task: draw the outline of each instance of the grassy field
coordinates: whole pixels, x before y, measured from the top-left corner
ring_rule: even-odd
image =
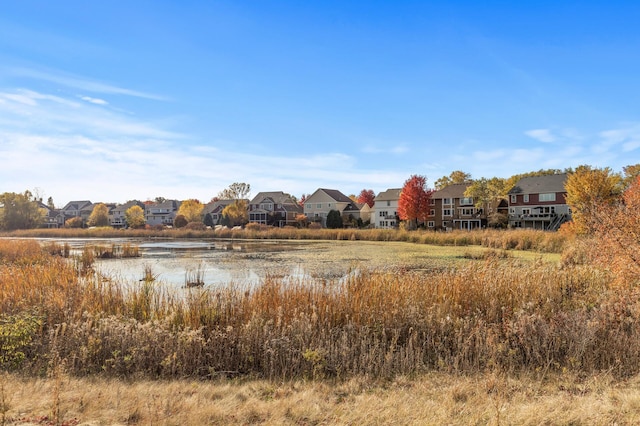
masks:
[[[96,377],[84,378],[62,377],[56,380],[12,375],[3,375],[4,396],[3,425],[57,424],[76,425],[248,425],[252,424],[281,425],[513,425],[567,424],[578,425],[631,425],[640,423],[640,381],[636,378],[621,381],[603,373],[586,377],[569,374],[542,376],[507,376],[491,373],[459,375],[431,372],[415,377],[399,377],[386,381],[374,381],[360,377],[338,382],[316,381],[297,381],[277,382],[260,380],[238,381],[205,381],[183,380],[159,381],[139,380],[129,381]]]
[[[638,421],[638,375],[640,368],[640,307],[637,287],[616,285],[607,271],[584,263],[569,244],[562,255],[490,247],[522,246],[526,236],[532,247],[551,247],[549,234],[480,234],[467,239],[480,241],[479,245],[450,244],[430,256],[451,264],[421,274],[409,268],[362,272],[342,281],[293,282],[270,276],[252,290],[231,285],[213,290],[197,289],[177,298],[149,280],[124,290],[122,283],[91,273],[91,262],[61,257],[59,247],[41,246],[34,240],[0,241],[0,365],[5,372],[0,381],[0,406],[4,424],[36,423],[45,424],[355,424],[632,424]],[[391,259],[401,257],[403,243],[391,243],[386,248],[399,247]]]

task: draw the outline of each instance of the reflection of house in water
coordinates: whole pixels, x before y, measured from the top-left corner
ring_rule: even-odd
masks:
[[[571,219],[571,211],[566,202],[566,194],[565,185],[567,173],[560,174],[525,177],[519,180],[515,186],[508,192],[509,202],[509,226],[515,227],[529,228],[547,230],[557,230],[561,224]]]

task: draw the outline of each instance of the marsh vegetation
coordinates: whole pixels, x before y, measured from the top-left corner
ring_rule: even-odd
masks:
[[[160,284],[151,270],[143,276],[154,277],[127,283],[101,275],[59,254],[60,250],[33,240],[0,240],[0,360],[6,383],[58,377],[61,384],[94,378],[133,385],[163,379],[176,386],[184,380],[208,380],[212,386],[228,386],[223,383],[273,383],[284,392],[300,380],[312,384],[299,387],[300,392],[316,392],[319,387],[330,393],[350,383],[367,383],[363,387],[422,386],[435,377],[466,383],[465,377],[480,377],[479,382],[495,380],[483,391],[502,408],[510,404],[510,387],[518,387],[518,380],[535,380],[543,387],[560,379],[583,384],[586,377],[602,377],[609,383],[621,383],[638,374],[640,346],[638,295],[635,285],[619,285],[608,270],[583,261],[572,242],[563,255],[505,249],[526,235],[530,248],[553,247],[547,233],[531,234],[482,234],[485,247],[468,244],[435,248],[425,245],[409,256],[417,244],[397,243],[328,242],[327,252],[311,256],[348,271],[352,263],[335,255],[334,248],[341,247],[353,258],[372,250],[371,258],[384,258],[387,267],[358,268],[358,273],[315,279],[268,274],[252,287],[232,282],[214,286],[197,286],[177,293]],[[176,410],[120,413],[119,421],[126,422],[127,414],[149,423],[152,415],[175,419]],[[503,409],[478,414],[477,421],[493,421],[509,414]],[[461,389],[454,401],[475,401],[475,391]],[[254,423],[279,421],[256,408]],[[15,418],[19,401],[8,403],[7,418]],[[302,413],[315,423],[332,420]],[[301,423],[295,415],[284,423]],[[247,397],[247,388],[233,388]],[[347,391],[343,398],[360,398]],[[282,250],[292,256],[301,254],[293,250]],[[234,422],[247,423],[248,416]],[[220,417],[233,424],[232,417]]]

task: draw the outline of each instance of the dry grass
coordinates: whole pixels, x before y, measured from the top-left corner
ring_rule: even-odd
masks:
[[[636,378],[620,382],[605,374],[585,377],[568,374],[550,376],[542,378],[534,376],[508,377],[492,373],[463,376],[432,372],[416,378],[398,377],[389,381],[374,381],[362,378],[354,378],[344,382],[262,381],[193,381],[189,380],[157,381],[127,381],[95,377],[83,379],[64,377],[58,391],[53,380],[6,375],[1,379],[6,389],[12,389],[4,425],[49,424],[53,398],[59,391],[60,424],[103,425],[147,424],[152,425],[242,425],[253,424],[276,425],[327,425],[331,424],[396,425],[420,424],[425,425],[513,424],[524,425],[556,424],[625,425],[637,424],[640,420],[640,381]]]
[[[259,239],[316,240],[390,241],[394,241],[449,246],[464,246],[475,245],[504,250],[511,249],[558,253],[562,251],[567,242],[571,242],[572,237],[562,233],[547,232],[521,229],[515,230],[488,230],[441,232],[421,230],[415,231],[377,229],[300,229],[291,227],[279,228],[263,226],[245,229],[197,230],[176,229],[154,230],[119,230],[107,228],[83,229],[42,229],[22,230],[1,234],[10,237],[69,238],[116,238],[120,237],[137,238],[202,238]]]
[[[32,240],[0,241],[0,366],[5,373],[0,377],[0,424],[268,424],[633,424],[639,422],[640,396],[640,292],[635,286],[613,286],[610,274],[577,261],[563,263],[525,262],[496,250],[463,266],[429,274],[361,272],[342,282],[293,282],[271,277],[253,289],[228,286],[214,290],[192,289],[180,296],[164,291],[150,279],[128,286],[93,273],[82,261],[65,259]]]
[[[62,359],[69,373],[77,375],[104,374],[117,377],[182,378],[254,377],[275,380],[334,378],[345,379],[360,375],[389,378],[435,371],[473,373],[490,370],[513,372],[544,371],[567,371],[593,373],[607,371],[619,378],[637,374],[640,368],[640,307],[636,288],[609,288],[609,275],[585,265],[561,266],[488,256],[485,261],[470,261],[466,266],[425,275],[408,273],[355,273],[343,282],[294,282],[272,277],[253,289],[230,286],[216,289],[193,289],[182,296],[167,292],[147,279],[129,287],[87,271],[87,267],[49,254],[34,241],[0,242],[0,332],[0,362],[5,369],[23,371],[50,371],[52,359]]]

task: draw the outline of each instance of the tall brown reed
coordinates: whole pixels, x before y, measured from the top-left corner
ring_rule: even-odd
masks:
[[[69,374],[103,374],[116,376],[183,377],[255,376],[281,380],[296,377],[349,377],[355,375],[389,377],[431,370],[474,372],[486,370],[543,372],[564,369],[581,372],[608,371],[621,376],[636,374],[640,368],[640,316],[639,289],[610,287],[608,273],[585,265],[558,266],[541,263],[527,263],[491,256],[483,261],[471,261],[461,269],[436,272],[427,275],[360,272],[342,281],[286,280],[269,276],[255,287],[230,284],[217,289],[195,288],[175,295],[153,281],[124,285],[94,274],[81,275],[69,261],[49,255],[37,245],[27,247],[11,246],[22,254],[5,255],[0,267],[0,309],[9,316],[31,311],[43,319],[23,364],[23,369],[48,368],[43,362],[55,354],[65,361]],[[12,249],[0,243],[0,253],[10,253]]]
[[[90,238],[144,237],[171,238],[206,238],[229,239],[280,239],[303,240],[351,240],[374,241],[401,241],[425,244],[456,246],[477,245],[499,249],[510,249],[529,250],[560,253],[572,236],[562,233],[525,229],[503,230],[486,230],[439,232],[426,230],[410,231],[383,229],[317,229],[286,227],[280,228],[261,226],[244,229],[196,230],[175,229],[155,230],[116,230],[107,228],[85,229],[43,229],[14,231],[5,235],[20,237],[61,238],[81,237]]]

